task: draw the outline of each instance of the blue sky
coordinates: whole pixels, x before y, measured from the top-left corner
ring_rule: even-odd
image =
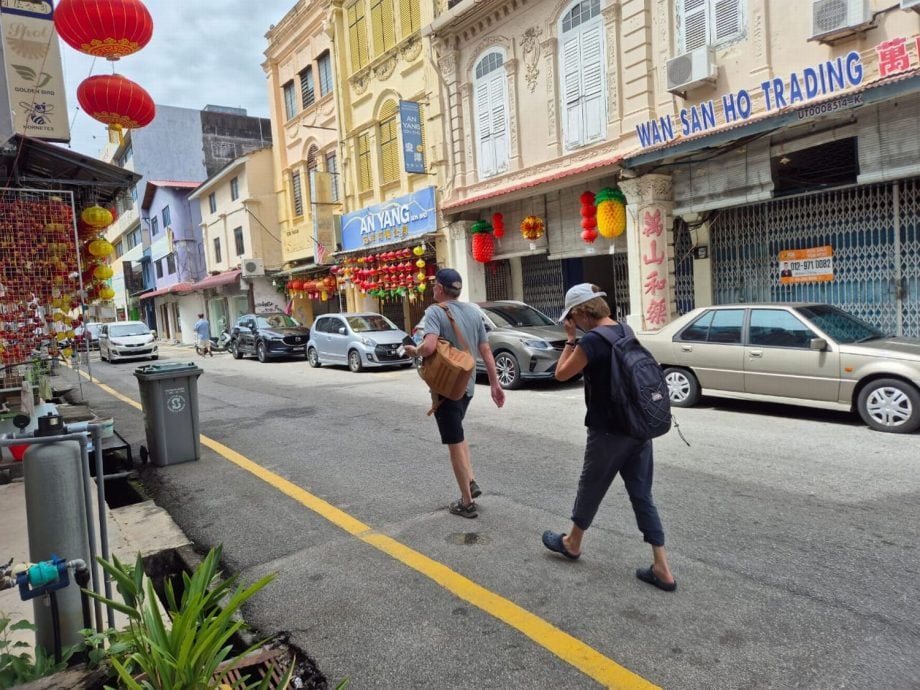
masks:
[[[81,81],[91,74],[111,73],[112,69],[144,87],[158,104],[200,109],[208,104],[247,108],[249,115],[268,117],[268,101],[266,80],[261,65],[266,44],[265,33],[294,6],[295,0],[144,0],[154,20],[153,38],[143,50],[114,63],[83,54],[60,42],[67,87],[67,96],[72,132],[71,149],[97,157],[108,139],[105,126],[77,110],[76,90]]]

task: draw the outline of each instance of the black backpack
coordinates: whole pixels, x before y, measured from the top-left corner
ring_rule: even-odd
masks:
[[[632,329],[625,324],[619,324],[622,334],[614,327],[604,327],[594,330],[611,345],[610,401],[615,408],[616,418],[623,432],[636,439],[648,440],[661,436],[668,432],[672,424],[668,386],[661,367],[650,352],[641,345]]]

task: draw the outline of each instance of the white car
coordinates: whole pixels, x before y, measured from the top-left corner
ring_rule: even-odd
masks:
[[[124,359],[148,358],[152,360],[158,359],[158,347],[153,333],[145,323],[138,321],[122,321],[102,324],[99,333],[99,344],[100,358],[105,361],[113,362]]]

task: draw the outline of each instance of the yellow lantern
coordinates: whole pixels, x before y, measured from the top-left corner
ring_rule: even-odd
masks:
[[[113,276],[113,270],[109,265],[103,264],[98,266],[94,269],[93,274],[94,278],[100,280],[107,280]]]
[[[73,354],[73,350],[72,349],[68,347],[69,348],[64,348],[61,350],[61,354],[66,358],[70,358]]]
[[[99,290],[99,297],[103,300],[110,300],[114,298],[116,293],[114,289],[108,286],[105,286]]]
[[[81,214],[81,219],[85,224],[95,228],[104,228],[112,224],[114,220],[112,214],[106,209],[98,205],[94,205],[83,210]]]
[[[414,247],[412,251],[415,256],[421,257],[424,253],[425,249],[424,245],[419,245],[415,247]]]
[[[62,341],[66,339],[67,337],[66,333],[63,331],[61,331],[56,333],[56,338],[58,341]]]
[[[417,289],[420,293],[424,293],[426,289],[427,285],[425,282],[421,282],[417,287]]]
[[[423,283],[426,279],[426,275],[424,271],[420,271],[420,272],[416,274],[416,279],[417,279],[419,283]]]
[[[112,244],[106,240],[99,238],[89,242],[88,250],[91,255],[97,257],[104,257],[108,256],[114,252],[114,248]]]
[[[57,322],[61,322],[63,319],[63,314],[59,312],[57,312],[53,314],[53,321]]]
[[[422,259],[418,259],[415,264],[417,268],[422,269],[426,266],[426,262]]]

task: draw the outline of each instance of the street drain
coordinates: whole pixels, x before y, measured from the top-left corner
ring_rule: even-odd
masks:
[[[470,532],[472,533],[455,533],[451,534],[447,537],[447,541],[452,544],[468,546],[488,543],[488,538],[476,533]]]

